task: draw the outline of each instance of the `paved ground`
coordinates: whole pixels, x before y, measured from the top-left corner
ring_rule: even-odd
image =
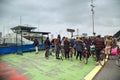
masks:
[[[108,60],[105,65],[97,75],[95,76],[93,80],[120,80],[120,67],[117,66],[115,62],[115,57],[112,57],[112,59]]]
[[[12,69],[16,71],[17,72],[30,80],[83,80],[83,79],[95,66],[95,60],[94,62],[93,58],[89,58],[89,60],[88,64],[85,64],[83,59],[81,62],[80,60],[76,60],[74,56],[72,61],[70,60],[57,60],[55,59],[55,55],[49,57],[49,59],[46,59],[44,56],[45,51],[44,53],[44,51],[40,51],[39,54],[35,54],[34,52],[28,52],[23,54],[23,56],[14,54],[0,55],[0,60],[3,62]],[[1,76],[5,73],[2,73],[2,69],[4,68],[0,67],[0,70]],[[3,79],[1,80],[5,80],[7,79]],[[1,67],[1,63],[0,65]],[[16,80],[18,80],[17,78]],[[21,80],[23,80],[22,78]]]
[[[89,63],[87,65],[82,62],[84,61],[76,61],[74,56],[73,61],[67,60],[63,60],[63,61],[55,59],[55,56],[51,56],[48,60],[44,58],[44,56],[45,55],[41,54],[45,52],[40,52],[40,53],[36,55],[33,52],[29,53],[30,52],[26,53],[22,56],[14,54],[11,54],[0,56],[0,60],[1,60],[7,64],[10,67],[14,69],[19,73],[26,77],[30,80],[42,80],[40,79],[47,80],[79,80],[83,80],[83,79],[95,66],[94,62],[92,58],[89,59]],[[108,60],[101,70],[93,79],[94,80],[120,80],[120,67],[116,66],[115,61],[115,57],[114,57],[110,60]],[[90,78],[86,80],[91,80]],[[1,70],[0,72],[2,72]]]

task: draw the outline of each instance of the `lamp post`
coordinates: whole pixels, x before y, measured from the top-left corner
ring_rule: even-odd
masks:
[[[95,34],[94,25],[94,12],[95,14],[94,8],[95,6],[93,4],[93,0],[91,0],[91,8],[92,16],[92,20],[93,32],[94,37],[96,33]]]

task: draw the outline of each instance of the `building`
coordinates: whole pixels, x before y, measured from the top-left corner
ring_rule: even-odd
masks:
[[[38,39],[39,43],[42,44],[43,44],[43,43],[46,38],[45,39],[46,35],[49,36],[50,32],[43,32],[33,31],[37,28],[35,27],[21,26],[17,26],[10,29],[14,32],[13,33],[9,33],[7,34],[2,38],[0,40],[2,40],[1,43],[2,45],[2,43],[12,45],[20,44],[23,45],[28,44],[32,44],[34,39]]]
[[[117,38],[117,41],[120,41],[120,30],[114,34],[113,37]]]

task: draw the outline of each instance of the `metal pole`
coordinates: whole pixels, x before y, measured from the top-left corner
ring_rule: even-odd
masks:
[[[20,26],[22,22],[22,17],[20,15]]]
[[[21,55],[23,55],[23,45],[22,34],[22,28],[21,30]]]
[[[92,21],[93,31],[93,35],[95,35],[94,26],[94,8],[95,6],[93,4],[93,0],[91,0],[91,5],[92,17]]]
[[[92,14],[92,18],[93,30],[93,34],[94,32],[94,11]]]
[[[18,44],[17,35],[17,31],[16,34],[16,53],[17,51],[18,47],[17,49]]]

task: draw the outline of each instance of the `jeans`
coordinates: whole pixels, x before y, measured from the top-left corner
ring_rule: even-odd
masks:
[[[100,55],[101,50],[96,50],[96,62],[97,62],[101,60]]]

